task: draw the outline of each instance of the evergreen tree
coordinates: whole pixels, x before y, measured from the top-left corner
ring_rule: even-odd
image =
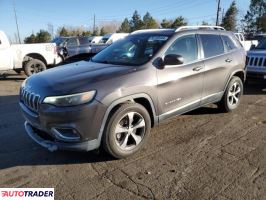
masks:
[[[176,18],[171,25],[171,28],[177,28],[181,26],[186,26],[188,24],[185,19],[184,17],[180,16]]]
[[[171,20],[163,19],[161,23],[161,27],[164,28],[171,28],[171,27],[173,23],[173,21]]]
[[[24,39],[24,43],[28,44],[33,43],[35,43],[36,39],[35,33],[34,35],[32,32],[32,34]]]
[[[119,32],[130,33],[131,32],[131,28],[130,23],[128,19],[129,18],[125,18],[120,27],[118,31]]]
[[[61,36],[65,37],[69,36],[69,34],[66,28],[64,27],[62,27],[59,31],[59,36]]]
[[[50,42],[52,37],[51,38],[51,34],[47,31],[43,30],[41,30],[36,34],[36,38],[35,42],[38,43],[43,43]]]
[[[235,0],[231,3],[231,4],[227,11],[226,12],[226,13],[222,21],[222,26],[227,30],[232,31],[236,31],[237,21],[237,14],[238,12]]]
[[[106,32],[104,27],[103,26],[100,30],[100,35],[103,36],[107,34],[107,32]]]
[[[139,30],[143,28],[143,22],[140,15],[139,15],[137,11],[136,10],[133,14],[131,21],[130,20],[131,32],[132,32],[136,30]]]
[[[95,30],[93,30],[92,35],[93,36],[99,36],[99,31],[98,27],[95,27]]]
[[[250,35],[256,32],[266,31],[265,30],[263,27],[264,27],[266,22],[264,21],[263,20],[266,13],[266,0],[251,0],[250,3],[249,9],[246,14],[243,20],[242,19],[242,24],[244,32],[248,34],[246,35]]]
[[[154,29],[159,28],[159,27],[155,19],[151,16],[149,12],[148,12],[144,15],[143,20],[143,28],[146,29]]]

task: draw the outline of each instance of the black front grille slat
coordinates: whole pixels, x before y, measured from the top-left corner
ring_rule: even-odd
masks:
[[[31,110],[36,112],[38,111],[40,96],[28,91],[24,88],[22,88],[21,91],[21,97],[20,97],[22,102]]]

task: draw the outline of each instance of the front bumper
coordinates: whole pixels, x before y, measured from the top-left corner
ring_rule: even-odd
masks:
[[[247,78],[250,79],[255,79],[266,80],[266,70],[265,72],[263,71],[248,71],[247,74]]]
[[[30,138],[36,142],[36,143],[52,152],[60,149],[61,150],[81,151],[88,151],[96,149],[99,147],[99,142],[97,139],[89,141],[74,143],[67,143],[49,140],[42,137],[40,135],[33,127],[30,123],[26,121],[24,125],[27,133],[30,137]]]
[[[51,105],[41,104],[38,113],[32,111],[25,105],[21,102],[19,103],[21,108],[22,113],[25,119],[26,119],[25,126],[26,131],[31,138],[40,145],[46,148],[51,151],[59,149],[65,150],[84,151],[88,151],[96,149],[100,146],[100,141],[101,139],[99,135],[102,121],[105,111],[106,110],[104,105],[96,101],[95,102],[85,105],[69,107],[56,107]],[[74,130],[75,135],[76,137],[69,136],[69,132],[66,133],[62,130]]]

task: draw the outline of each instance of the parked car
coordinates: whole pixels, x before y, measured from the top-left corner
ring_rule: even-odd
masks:
[[[102,37],[103,36],[93,36],[89,37],[89,40],[90,44],[97,44],[101,41]]]
[[[91,50],[90,46],[93,39],[94,38],[88,37],[57,37],[59,38],[55,38],[52,42],[56,43],[58,47],[58,51],[62,58],[63,59],[65,60],[71,57],[77,56],[83,54],[89,54]]]
[[[247,74],[248,78],[251,78],[262,79],[266,80],[266,38],[264,38],[258,45],[248,52],[247,59]]]
[[[102,147],[109,153],[117,158],[125,158],[140,150],[146,142],[152,127],[170,117],[176,116],[211,103],[217,103],[220,108],[227,112],[233,111],[239,106],[243,90],[243,84],[246,75],[245,66],[246,53],[233,34],[220,27],[200,27],[181,27],[177,29],[148,30],[138,31],[121,40],[114,43],[89,60],[52,69],[30,77],[22,85],[20,95],[20,106],[26,120],[25,128],[29,136],[40,145],[52,151],[60,149],[87,151]]]
[[[242,45],[246,51],[248,51],[252,48],[253,48],[258,45],[258,41],[256,40],[246,40],[243,34],[241,33],[235,33],[235,35]]]
[[[31,44],[19,44],[11,45],[6,35],[3,31],[0,31],[0,72],[4,72],[9,70],[13,70],[19,73],[24,70],[26,75],[29,76],[36,73],[43,71],[47,68],[48,65],[56,65],[62,61],[58,55],[56,49],[56,45],[53,43]]]
[[[113,43],[128,36],[128,33],[110,33],[112,34],[107,34],[103,36],[101,40],[100,40],[98,44],[92,45],[91,46],[91,54],[93,54],[94,55],[98,53]]]

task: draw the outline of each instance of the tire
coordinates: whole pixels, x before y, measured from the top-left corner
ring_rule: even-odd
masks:
[[[128,157],[132,155],[141,149],[141,148],[145,143],[150,133],[151,127],[151,121],[150,116],[147,110],[142,105],[135,103],[127,103],[118,108],[109,119],[103,135],[102,144],[105,150],[114,157],[119,159]],[[131,126],[128,125],[131,124]]]
[[[22,73],[22,69],[14,69],[15,72],[20,75]]]
[[[241,79],[239,77],[233,76],[230,81],[223,96],[221,101],[218,103],[218,107],[223,111],[226,112],[230,112],[238,108],[239,104],[240,104],[240,100],[243,94],[243,83]]]
[[[25,64],[24,69],[25,73],[27,76],[31,76],[32,75],[40,72],[46,70],[46,66],[41,60],[35,59],[33,59],[29,61]]]

